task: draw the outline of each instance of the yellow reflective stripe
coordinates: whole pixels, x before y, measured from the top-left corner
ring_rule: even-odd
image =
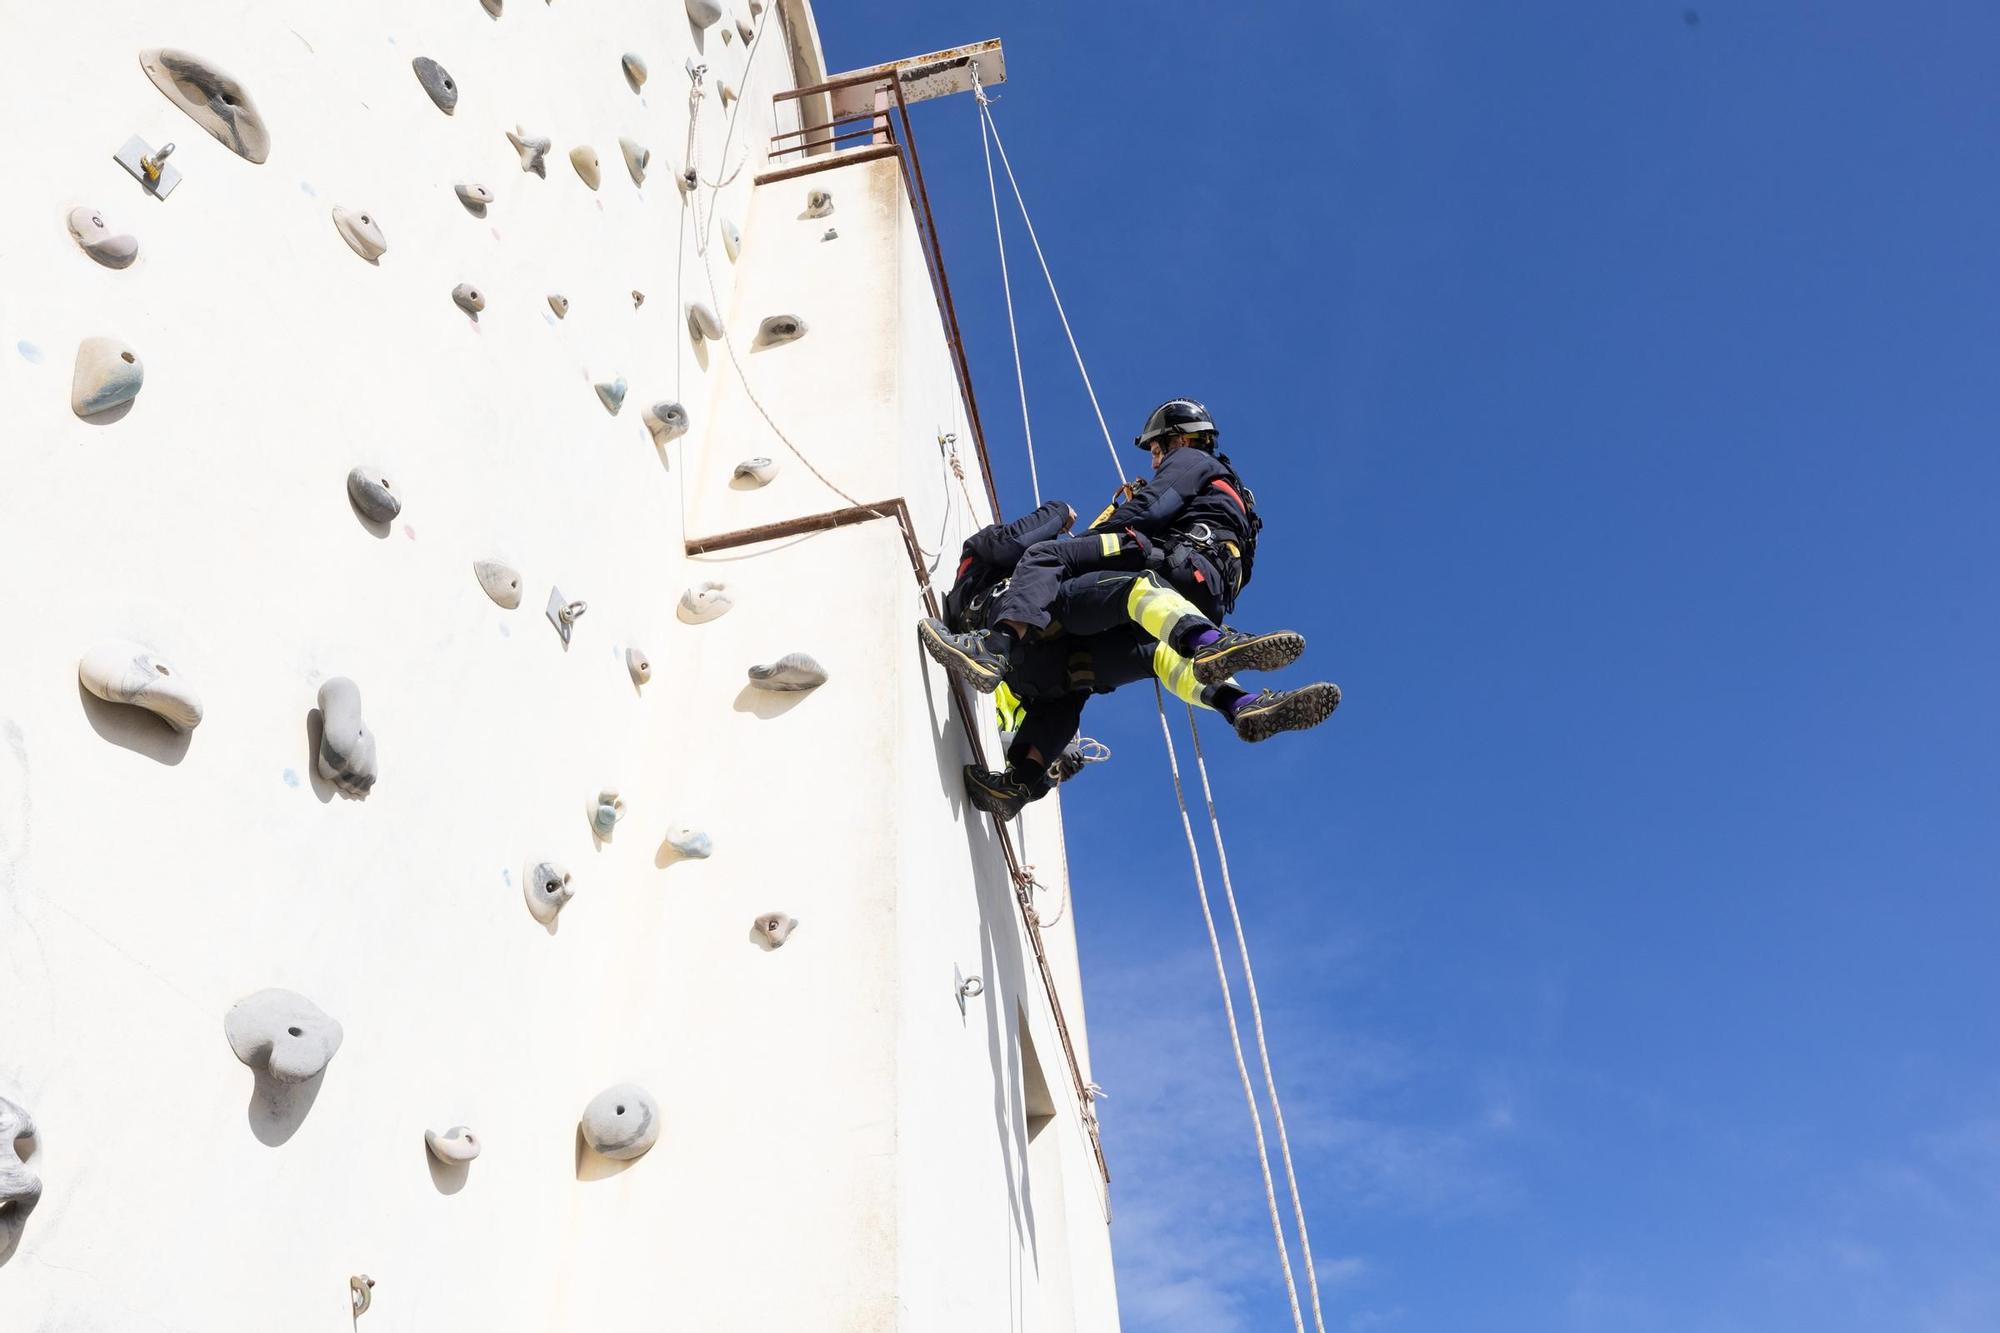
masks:
[[[1010,732],[1018,731],[1025,721],[1027,711],[1025,706],[1006,683],[1002,681],[993,694],[999,730]]]
[[[1202,687],[1195,674],[1191,662],[1161,642],[1156,645],[1153,656],[1153,670],[1158,679],[1179,699],[1192,705],[1207,706],[1202,698]]]
[[[1112,533],[1100,534],[1101,554],[1107,558],[1116,557],[1120,553],[1122,542],[1121,534]]]
[[[1135,579],[1128,595],[1126,610],[1129,618],[1143,627],[1150,636],[1164,642],[1173,626],[1184,617],[1202,618],[1197,608],[1178,592],[1148,574]]]
[[[1115,502],[1111,505],[1107,505],[1091,523],[1088,527],[1093,530],[1111,516],[1115,511],[1117,507]]]

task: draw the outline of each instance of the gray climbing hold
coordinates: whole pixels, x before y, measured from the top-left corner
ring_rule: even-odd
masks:
[[[173,103],[226,147],[252,163],[265,163],[270,152],[270,136],[259,111],[241,84],[224,72],[187,53],[171,49],[151,49],[140,52],[141,66],[151,81]]]
[[[650,681],[652,672],[650,660],[644,650],[635,645],[627,648],[626,661],[628,671],[635,683],[642,685]]]
[[[110,337],[95,336],[83,340],[79,346],[73,373],[71,405],[76,416],[87,418],[112,410],[135,399],[143,385],[143,365],[128,346]]]
[[[137,706],[157,714],[177,731],[191,731],[203,718],[202,702],[186,681],[154,652],[142,645],[122,640],[106,640],[95,645],[78,661],[79,680],[92,695],[109,702]]]
[[[761,16],[766,6],[765,0],[748,0],[749,9],[753,18]]]
[[[322,722],[322,732],[316,764],[321,777],[349,796],[365,797],[377,780],[378,768],[375,737],[362,721],[359,688],[352,680],[338,676],[325,681],[317,693]]]
[[[523,880],[524,898],[531,913],[538,922],[552,928],[562,909],[573,896],[572,874],[559,864],[547,860],[533,865]]]
[[[643,184],[650,158],[650,151],[629,137],[620,137],[619,144],[629,173],[636,184]]]
[[[764,936],[773,948],[781,947],[798,925],[797,920],[781,912],[772,912],[758,917],[755,922],[755,929]]]
[[[633,303],[635,309],[642,307],[645,300],[645,295],[640,289],[634,289],[630,292]]]
[[[412,66],[421,86],[437,107],[447,115],[453,114],[458,98],[458,89],[453,79],[443,67],[428,57],[420,56],[413,59]]]
[[[712,840],[707,832],[690,826],[682,825],[671,827],[666,834],[666,841],[681,856],[691,859],[707,859],[712,853]]]
[[[551,140],[545,137],[531,137],[517,124],[515,129],[507,133],[507,137],[519,154],[521,170],[546,178],[545,157],[551,146]]]
[[[611,841],[617,825],[626,814],[625,804],[614,789],[605,789],[599,793],[591,807],[591,826],[597,838],[604,841]]]
[[[580,179],[593,191],[599,188],[601,176],[598,157],[594,149],[586,145],[571,149],[569,158]]]
[[[399,497],[394,493],[392,482],[381,470],[365,466],[352,468],[346,479],[347,492],[354,507],[363,517],[378,523],[390,523],[399,515],[401,506]]]
[[[19,1140],[34,1139],[36,1132],[33,1118],[23,1106],[0,1096],[0,1255],[7,1254],[19,1240],[28,1216],[39,1204],[43,1188],[40,1178],[20,1157],[17,1145]]]
[[[492,560],[477,560],[473,566],[475,575],[481,587],[494,602],[505,610],[517,609],[521,600],[520,574],[506,563]]]
[[[690,586],[679,599],[677,614],[682,621],[693,624],[704,623],[717,619],[733,608],[734,600],[729,584],[717,581],[703,581]]]
[[[718,22],[723,17],[723,6],[720,0],[685,0],[686,9],[689,17],[696,27],[704,29]]]
[[[755,33],[755,28],[751,21],[738,13],[734,18],[734,25],[741,40],[747,44],[753,40]]]
[[[697,338],[720,339],[723,335],[723,324],[710,305],[698,300],[688,302],[686,307],[687,321],[691,334]]]
[[[767,317],[761,321],[756,337],[759,343],[766,346],[782,344],[799,339],[808,331],[808,326],[802,318],[789,314],[780,314]]]
[[[373,264],[386,250],[386,240],[379,226],[370,214],[336,206],[332,211],[333,220],[341,236],[358,255]]]
[[[658,1141],[661,1126],[658,1106],[649,1093],[634,1084],[620,1084],[607,1089],[591,1100],[582,1113],[580,1127],[585,1141],[594,1152],[613,1160],[633,1160],[643,1155]]]
[[[830,241],[838,239],[838,233],[837,228],[832,227],[828,227],[822,235],[822,242]]]
[[[463,205],[476,216],[485,216],[487,207],[495,200],[491,190],[483,185],[470,182],[461,182],[454,187],[457,196]]]
[[[808,191],[806,214],[810,217],[821,217],[829,215],[834,211],[834,204],[831,192],[823,189],[813,189]]]
[[[70,234],[86,255],[104,266],[115,269],[127,268],[136,259],[139,247],[136,239],[129,235],[112,233],[98,211],[85,207],[76,207],[68,213],[67,223]]]
[[[612,381],[596,383],[593,387],[603,406],[613,415],[618,415],[627,392],[627,381],[621,376]]]
[[[558,319],[565,318],[570,304],[568,298],[558,293],[550,293],[547,298],[549,306]]]
[[[690,427],[690,420],[686,409],[679,402],[663,401],[652,405],[644,411],[643,418],[656,443],[663,444],[686,434]]]
[[[342,1026],[305,997],[287,989],[264,989],[236,1003],[225,1017],[225,1035],[239,1061],[281,1083],[302,1083],[320,1074],[338,1051],[343,1039]]]
[[[732,263],[739,257],[741,248],[741,237],[739,228],[730,218],[722,217],[717,220],[721,231],[725,250]]]
[[[451,1165],[463,1165],[479,1157],[481,1146],[477,1137],[468,1126],[458,1125],[444,1131],[426,1130],[424,1137],[427,1148],[441,1162]]]
[[[481,5],[490,16],[497,18],[502,16],[504,5],[504,0],[480,0]]]
[[[811,690],[825,683],[829,677],[827,671],[810,655],[803,653],[791,653],[770,664],[752,666],[747,670],[751,685],[767,690],[782,692],[794,692]]]
[[[621,62],[625,76],[633,91],[638,92],[648,79],[648,68],[643,58],[636,53],[628,52],[622,56]]]
[[[452,298],[455,304],[468,315],[476,318],[485,307],[486,302],[482,293],[470,284],[461,283],[453,289]]]
[[[751,480],[759,486],[768,484],[776,475],[778,468],[777,464],[772,458],[760,456],[744,460],[736,465],[733,472],[734,478]]]

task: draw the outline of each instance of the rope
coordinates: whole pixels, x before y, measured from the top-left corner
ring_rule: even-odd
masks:
[[[1245,1059],[1226,970],[1185,799],[1175,747],[1164,709],[1164,695],[1157,681],[1155,687],[1161,725],[1184,830],[1194,868],[1195,881],[1222,991],[1235,1059],[1248,1103],[1259,1154],[1261,1172],[1296,1332],[1304,1333],[1304,1325],[1273,1183],[1261,1117]]]
[[[970,65],[974,94],[981,108],[980,127],[1002,279],[1020,403],[1035,505],[1038,509],[1042,502],[1027,399],[1020,347],[1011,292],[1011,283],[1002,230],[986,109],[988,100],[980,80],[978,66],[976,62]]]

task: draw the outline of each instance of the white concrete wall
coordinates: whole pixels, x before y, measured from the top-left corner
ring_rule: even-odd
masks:
[[[905,493],[943,576],[985,497],[894,165],[834,169],[835,218],[799,222],[805,182],[753,185],[798,37],[768,27],[754,49],[691,30],[679,3],[510,1],[496,21],[476,1],[54,6],[0,0],[12,62],[51,113],[18,137],[0,219],[0,362],[9,651],[0,655],[0,1090],[35,1113],[44,1201],[0,1271],[0,1329],[344,1329],[349,1273],[380,1282],[364,1330],[547,1330],[620,1322],[703,1330],[1115,1328],[1104,1200],[1058,1039],[994,848],[955,787],[964,745],[940,675],[913,647],[920,598],[897,530],[886,521],[690,560],[682,538],[836,507],[751,409],[725,350],[688,341],[679,304],[709,281],[673,172],[686,150],[690,53],[744,89],[734,132],[713,97],[701,112],[703,174],[735,179],[701,201],[744,225],[742,260],[706,254],[752,384],[799,446],[864,501]],[[346,1042],[296,1133],[267,1145],[248,1120],[252,1079],[222,1039],[228,1005],[267,985],[301,990],[346,1026]],[[272,128],[271,160],[251,166],[217,144],[151,87],[136,52],[158,44],[191,50],[240,78]],[[149,642],[203,693],[208,716],[189,738],[80,691],[76,658],[109,636]],[[1024,1010],[1059,1110],[1037,1151],[1056,1145],[1072,1310],[1052,1311],[1024,1141],[1018,1025]],[[314,777],[305,718],[328,675],[358,682],[383,774],[365,801],[335,795]],[[665,1112],[660,1146],[623,1171],[579,1152],[573,1125],[585,1100],[621,1079],[647,1085]],[[76,343],[113,334],[145,360],[147,384],[123,420],[82,423],[67,408]],[[179,144],[180,190],[154,202],[109,157],[130,133]],[[141,240],[138,264],[116,273],[85,259],[63,228],[78,203]],[[798,649],[818,655],[833,680],[785,700],[746,689],[744,667]],[[359,462],[389,471],[406,507],[385,537],[356,520],[342,479]],[[521,904],[526,862],[565,860],[580,889],[550,936]],[[422,1130],[466,1122],[487,1145],[461,1181],[429,1164]],[[334,203],[369,209],[391,246],[377,268],[350,252],[328,218]],[[737,586],[738,609],[702,627],[672,614],[688,582],[719,576]],[[656,450],[639,409],[678,395],[696,420],[689,438]],[[470,573],[487,556],[523,571],[521,609],[494,607]],[[1079,1051],[1083,1020],[1068,919],[1048,934]],[[800,344],[750,351],[756,317],[782,307],[813,323]],[[504,135],[516,123],[555,139],[546,180],[522,174]],[[1030,860],[1055,884],[1061,824],[1052,801],[1030,821]],[[975,510],[948,501],[935,434],[957,430]],[[593,843],[585,801],[610,784],[631,810],[613,842]],[[408,63],[435,57],[462,89],[452,117],[429,104]],[[541,612],[551,584],[590,605],[567,652]],[[728,467],[751,452],[780,457],[785,471],[763,492],[730,489]],[[676,861],[662,835],[680,821],[712,831],[712,860]],[[784,950],[759,949],[750,921],[775,908],[803,922]],[[635,189],[617,152],[621,133],[654,149],[648,184]],[[499,196],[485,220],[466,214],[451,189],[471,178]],[[631,384],[624,412],[608,416],[589,385],[621,373]],[[954,965],[988,983],[963,1019],[950,990]],[[566,161],[586,141],[604,163],[594,195]],[[654,681],[635,689],[622,661],[629,643],[650,652]],[[448,298],[462,280],[488,295],[475,325]],[[641,97],[621,77],[624,50],[652,67]]]

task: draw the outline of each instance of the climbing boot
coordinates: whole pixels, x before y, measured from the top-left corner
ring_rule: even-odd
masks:
[[[1326,720],[1338,707],[1341,697],[1339,687],[1331,683],[1317,683],[1288,691],[1261,690],[1257,695],[1242,700],[1231,712],[1231,722],[1239,737],[1248,742],[1260,742],[1282,731],[1309,729]]]
[[[919,625],[919,637],[929,655],[946,668],[951,675],[981,693],[992,693],[1000,684],[1009,670],[1010,662],[1006,655],[989,647],[987,637],[983,632],[953,634],[942,620],[926,619]]]
[[[1302,635],[1288,630],[1252,635],[1225,626],[1219,627],[1220,639],[1187,654],[1198,681],[1204,685],[1218,684],[1243,670],[1276,670],[1291,664],[1304,652],[1305,641]]]
[[[964,785],[970,802],[980,810],[1003,821],[1012,820],[1025,805],[1046,795],[1051,785],[1045,774],[1032,769],[1018,771],[1011,767],[1005,772],[986,770],[974,764],[964,766]]]

